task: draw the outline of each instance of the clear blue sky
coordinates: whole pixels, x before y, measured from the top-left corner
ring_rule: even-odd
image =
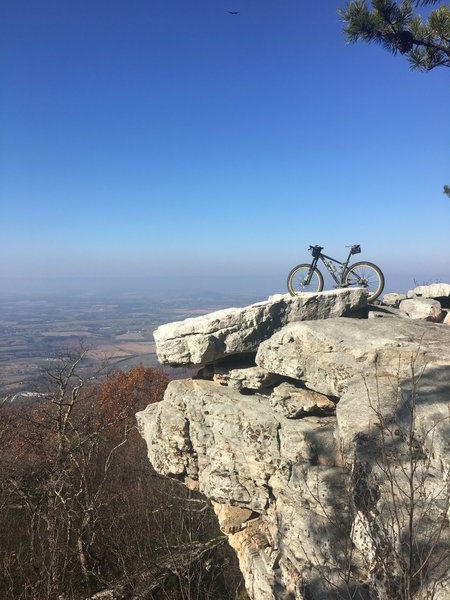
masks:
[[[295,0],[119,0],[13,0],[1,4],[0,193],[0,275],[9,287],[11,278],[45,281],[64,277],[127,278],[142,277],[158,285],[164,275],[176,282],[216,286],[263,285],[275,292],[284,290],[286,275],[292,266],[308,259],[307,246],[318,242],[337,258],[344,254],[344,244],[361,243],[361,257],[379,264],[387,274],[389,289],[413,287],[414,281],[450,280],[450,200],[442,194],[443,183],[450,183],[450,72],[444,68],[426,74],[410,71],[404,59],[375,46],[345,44],[336,10],[345,1],[308,2]],[[240,11],[231,17],[226,10]]]

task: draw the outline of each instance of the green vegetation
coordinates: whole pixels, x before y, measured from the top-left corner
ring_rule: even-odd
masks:
[[[339,13],[345,23],[344,31],[347,41],[353,43],[359,40],[378,43],[394,54],[399,53],[406,55],[412,69],[427,71],[439,66],[450,67],[450,7],[443,4],[436,9],[430,12],[426,21],[416,11],[418,5],[437,4],[439,0],[425,0],[413,2],[404,0],[397,2],[390,0],[371,0],[371,10],[365,0],[356,0],[347,3],[346,8]]]
[[[354,0],[347,3],[345,9],[338,11],[345,25],[343,29],[346,39],[350,43],[354,43],[359,40],[370,43],[377,43],[393,54],[399,53],[406,56],[412,70],[429,71],[437,67],[450,67],[450,4],[446,5],[438,0],[417,0],[413,1],[403,0],[399,2],[392,0],[371,0],[371,8],[365,0]],[[418,6],[441,4],[429,13],[426,20],[417,12]],[[450,186],[445,185],[442,192],[450,197]]]

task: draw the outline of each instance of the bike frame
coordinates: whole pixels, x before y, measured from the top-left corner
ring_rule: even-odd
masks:
[[[369,302],[375,301],[381,293],[384,287],[385,280],[382,272],[377,265],[366,261],[350,262],[353,255],[361,253],[361,244],[354,244],[346,247],[350,250],[345,260],[341,261],[323,253],[324,248],[320,245],[308,246],[312,256],[311,263],[302,263],[293,268],[288,275],[287,284],[288,290],[291,296],[296,296],[309,289],[318,292],[323,290],[324,286],[323,270],[317,268],[320,259],[337,288],[362,287],[368,291],[367,298]]]
[[[307,281],[309,283],[312,274],[318,263],[319,259],[320,259],[331,276],[337,285],[340,286],[344,285],[344,276],[347,270],[350,259],[352,255],[352,250],[350,250],[347,258],[345,262],[342,262],[329,256],[324,254],[321,252],[317,257],[313,257],[313,259]],[[340,265],[340,268],[336,268],[334,264]],[[337,276],[338,273],[339,279]]]

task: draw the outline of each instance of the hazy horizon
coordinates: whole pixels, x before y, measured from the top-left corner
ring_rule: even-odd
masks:
[[[288,270],[284,273],[274,273],[267,275],[236,276],[230,275],[196,276],[180,274],[174,277],[167,276],[143,277],[89,277],[3,278],[0,290],[0,298],[17,297],[48,297],[72,295],[76,297],[101,296],[123,297],[130,296],[139,296],[162,300],[166,298],[180,299],[184,297],[207,296],[242,296],[264,299],[274,294],[287,293],[286,281]],[[405,273],[385,272],[386,283],[383,293],[393,292],[404,293],[418,285],[429,284],[437,282],[450,283],[450,273],[444,270],[426,271],[412,268]],[[327,275],[325,269],[321,269],[325,279],[325,289],[332,289],[334,284]]]

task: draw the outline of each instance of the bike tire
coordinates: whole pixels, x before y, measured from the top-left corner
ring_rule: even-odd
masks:
[[[364,287],[368,289],[369,293],[367,300],[372,303],[382,292],[384,288],[385,282],[384,276],[380,268],[369,262],[363,261],[353,264],[346,270],[344,282],[347,287]]]
[[[321,272],[316,267],[312,270],[310,279],[308,284],[305,284],[305,280],[311,270],[311,264],[300,264],[293,268],[288,275],[287,284],[288,290],[292,297],[304,292],[319,292],[323,290],[324,282]]]

